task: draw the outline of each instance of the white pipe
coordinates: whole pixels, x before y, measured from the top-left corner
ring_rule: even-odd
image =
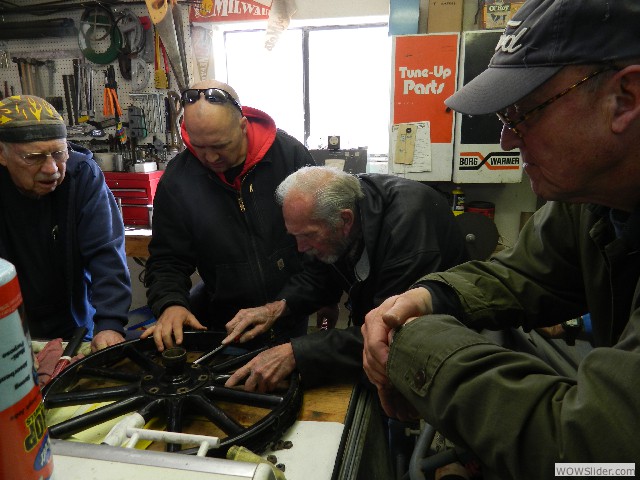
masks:
[[[112,428],[105,438],[102,443],[113,446],[121,446],[127,437],[127,428],[134,427],[143,427],[146,423],[143,417],[137,413],[132,413],[121,420]]]
[[[131,449],[139,439],[155,441],[161,441],[166,443],[185,444],[195,443],[200,445],[198,456],[204,456],[210,448],[217,448],[220,443],[220,439],[216,437],[193,434],[175,432],[152,430],[128,427],[126,430],[126,435],[132,438],[126,446]]]

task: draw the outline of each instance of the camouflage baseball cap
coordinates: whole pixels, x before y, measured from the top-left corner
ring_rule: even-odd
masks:
[[[22,143],[63,138],[67,135],[66,126],[63,118],[50,103],[40,97],[28,95],[16,95],[0,100],[0,141],[12,143]]]

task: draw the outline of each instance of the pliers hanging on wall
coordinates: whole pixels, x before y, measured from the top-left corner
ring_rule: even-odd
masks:
[[[104,93],[103,116],[108,117],[115,116],[117,121],[120,115],[122,115],[122,111],[117,96],[117,84],[115,78],[115,71],[112,65],[109,65],[105,71],[105,84]]]
[[[103,116],[108,117],[113,116],[116,121],[116,136],[123,145],[127,140],[126,132],[120,118],[123,113],[118,100],[117,91],[117,84],[115,78],[115,71],[113,66],[109,65],[105,71],[105,84],[104,93]]]

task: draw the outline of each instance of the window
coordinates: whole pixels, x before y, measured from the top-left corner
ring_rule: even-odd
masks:
[[[264,48],[265,30],[226,31],[225,36],[227,82],[237,90],[243,104],[263,110],[273,117],[277,125],[304,143],[309,149],[326,148],[328,135],[340,135],[342,148],[367,147],[370,154],[387,154],[389,137],[391,58],[391,43],[386,24],[338,27],[314,27],[290,28],[283,32],[274,48],[270,52]]]

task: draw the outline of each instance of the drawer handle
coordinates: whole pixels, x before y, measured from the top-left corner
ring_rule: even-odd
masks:
[[[112,192],[146,192],[146,189],[142,188],[111,188]]]

